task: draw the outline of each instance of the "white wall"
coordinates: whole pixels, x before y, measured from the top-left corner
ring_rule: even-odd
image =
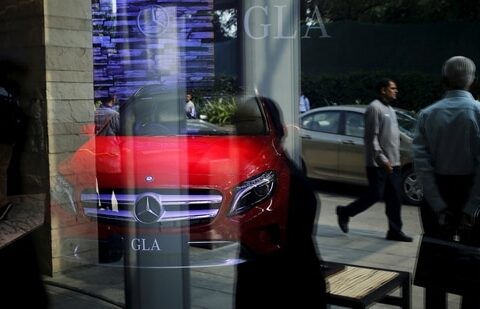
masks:
[[[244,85],[248,94],[252,94],[256,91],[261,95],[271,98],[279,104],[283,112],[284,119],[288,127],[288,135],[285,141],[285,146],[292,158],[298,163],[300,154],[298,133],[295,129],[298,123],[298,104],[300,88],[300,54],[299,1],[295,0],[243,0],[242,7],[241,35],[243,39],[243,69]]]

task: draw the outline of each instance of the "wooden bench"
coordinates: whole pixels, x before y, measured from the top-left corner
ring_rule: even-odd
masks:
[[[326,276],[328,290],[327,297],[329,304],[345,307],[354,308],[366,308],[375,303],[380,303],[397,306],[406,309],[411,309],[411,277],[409,272],[396,271],[385,269],[363,267],[363,266],[327,262],[327,266],[336,270]],[[396,296],[388,295],[397,289],[401,289],[401,296]]]

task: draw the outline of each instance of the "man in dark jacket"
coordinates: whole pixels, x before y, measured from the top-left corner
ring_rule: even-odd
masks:
[[[119,134],[120,128],[120,123],[119,114],[114,108],[115,96],[111,96],[96,109],[95,114],[95,127],[96,135],[109,136],[114,136]]]

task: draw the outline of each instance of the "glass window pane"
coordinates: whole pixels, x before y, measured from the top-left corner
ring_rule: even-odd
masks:
[[[353,113],[347,112],[345,115],[345,134],[349,136],[358,137],[363,137],[364,135],[364,115],[360,113]]]
[[[339,132],[339,126],[340,112],[319,112],[321,113],[316,113],[303,118],[302,127],[308,130],[310,130],[327,133],[338,134]]]

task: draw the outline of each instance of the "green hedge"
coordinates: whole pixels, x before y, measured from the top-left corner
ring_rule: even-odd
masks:
[[[376,96],[375,87],[376,82],[385,77],[391,78],[396,81],[399,90],[397,106],[408,110],[417,111],[431,104],[442,96],[445,90],[440,77],[428,74],[416,72],[407,73],[391,74],[384,72],[354,72],[354,73],[338,75],[302,75],[302,88],[304,93],[310,100],[312,108],[321,106],[332,105],[359,104],[367,104],[373,100]],[[479,87],[476,83],[472,91],[472,93],[479,93]]]
[[[229,124],[236,107],[235,100],[236,95],[240,92],[237,79],[231,76],[221,75],[216,77],[212,87],[206,88],[189,89],[189,92],[192,94],[193,100],[196,106],[198,115],[203,115],[207,116],[207,120],[218,125],[224,125]]]
[[[396,81],[399,90],[397,106],[409,110],[416,112],[441,98],[446,89],[443,85],[440,76],[419,72],[400,73],[392,74],[385,71],[380,71],[370,72],[354,72],[347,74],[323,74],[316,75],[302,74],[302,90],[310,100],[312,108],[317,107],[331,105],[360,104],[368,104],[376,97],[375,86],[378,80],[388,77]],[[194,101],[200,114],[206,115],[209,119],[213,119],[220,124],[229,123],[229,118],[224,115],[231,113],[231,105],[235,96],[241,92],[236,78],[228,76],[220,76],[215,79],[213,87],[206,89],[191,89]],[[477,99],[480,92],[480,83],[475,83],[472,89],[472,92]]]
[[[221,97],[209,99],[206,99],[205,103],[200,106],[199,110],[201,115],[205,115],[208,121],[215,124],[222,125],[226,125],[231,124],[231,119],[235,112],[237,107],[235,97],[231,96],[224,96],[226,97]]]

